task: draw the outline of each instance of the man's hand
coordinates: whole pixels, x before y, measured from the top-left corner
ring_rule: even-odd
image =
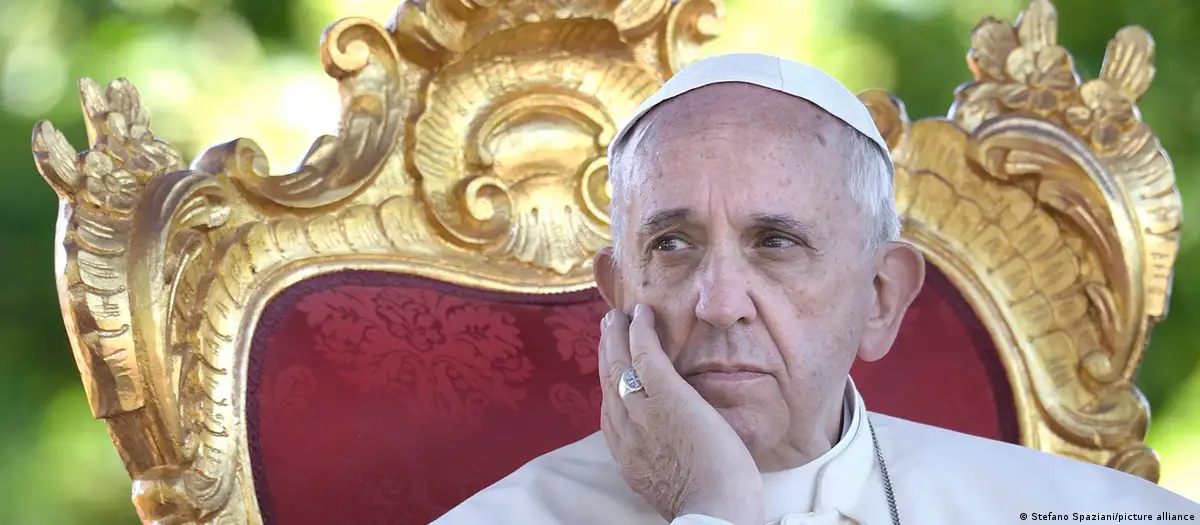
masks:
[[[684,514],[699,514],[721,519],[737,525],[759,525],[764,521],[761,476],[745,445],[721,415],[698,394],[675,370],[663,350],[654,329],[653,314],[648,307],[637,305],[632,322],[620,311],[610,311],[602,323],[599,370],[603,393],[601,428],[626,483],[669,520]],[[620,375],[631,367],[636,371],[645,391],[619,396]]]

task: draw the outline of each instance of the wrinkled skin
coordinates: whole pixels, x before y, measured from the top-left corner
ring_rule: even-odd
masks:
[[[626,484],[653,504],[666,519],[689,513],[703,514],[735,523],[762,523],[762,508],[742,506],[744,501],[762,501],[761,478],[748,451],[738,436],[713,407],[675,371],[659,343],[653,314],[648,307],[637,306],[632,321],[620,311],[612,311],[604,319],[599,354],[604,366],[600,371],[604,390],[602,430],[610,446],[623,452],[615,455]],[[637,370],[646,392],[621,398],[618,391],[619,376],[631,365]],[[720,458],[712,451],[723,451]]]
[[[761,473],[799,467],[829,450],[839,437],[845,384],[854,358],[874,361],[886,355],[897,334],[902,317],[924,280],[924,262],[918,250],[903,242],[866,243],[879,226],[865,219],[843,179],[850,153],[843,143],[847,125],[806,101],[748,84],[715,84],[665,102],[642,119],[614,170],[623,170],[627,189],[613,197],[627,217],[613,237],[620,250],[601,250],[595,261],[597,285],[613,311],[604,324],[600,371],[605,389],[601,428],[628,484],[668,519],[693,511],[737,523],[762,523]],[[621,399],[616,390],[616,376],[632,363],[647,390]],[[653,313],[625,322],[636,304]]]

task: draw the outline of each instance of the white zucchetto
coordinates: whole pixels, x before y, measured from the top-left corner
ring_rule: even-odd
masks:
[[[666,101],[701,87],[721,83],[745,83],[759,86],[806,100],[849,125],[881,147],[885,153],[890,149],[879,131],[869,111],[856,95],[834,78],[816,67],[774,56],[750,53],[739,53],[713,56],[698,61],[688,66],[669,79],[660,89],[642,103],[616,134],[609,146],[608,153],[610,160],[614,151],[640,119],[653,108]]]

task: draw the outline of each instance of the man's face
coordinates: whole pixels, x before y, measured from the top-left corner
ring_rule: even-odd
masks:
[[[848,154],[842,122],[800,99],[747,84],[717,84],[694,91],[661,105],[646,117],[625,153],[626,193],[624,230],[619,233],[617,300],[621,309],[640,303],[652,307],[663,346],[679,373],[722,414],[747,445],[761,467],[828,449],[832,426],[840,424],[841,393],[875,301],[875,255],[864,247],[868,224],[845,184]]]

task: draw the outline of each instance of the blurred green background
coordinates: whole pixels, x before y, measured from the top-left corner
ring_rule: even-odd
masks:
[[[59,315],[52,259],[56,198],[35,171],[29,146],[34,121],[47,117],[80,149],[87,147],[75,87],[77,77],[89,76],[103,84],[122,75],[133,81],[154,113],[155,134],[179,147],[190,160],[204,147],[241,136],[255,138],[275,162],[277,172],[299,160],[315,136],[335,131],[339,105],[335,82],[324,75],[316,50],[322,28],[338,18],[361,14],[384,22],[399,0],[0,0],[0,265],[0,493],[0,524],[128,524],[138,522],[129,502],[130,484],[103,424],[91,419]],[[1081,77],[1097,75],[1108,39],[1122,26],[1138,23],[1152,32],[1158,44],[1158,76],[1140,107],[1173,158],[1187,211],[1169,318],[1156,329],[1138,382],[1155,409],[1149,442],[1163,457],[1163,486],[1200,501],[1200,338],[1186,335],[1200,324],[1200,150],[1200,73],[1194,54],[1200,47],[1200,3],[1193,0],[1059,0],[1060,41],[1073,52]],[[989,13],[1012,22],[1026,0],[726,0],[728,16],[724,35],[708,52],[759,51],[783,55],[824,67],[855,90],[883,87],[901,96],[913,118],[946,114],[955,86],[969,77],[964,60],[972,26]]]

